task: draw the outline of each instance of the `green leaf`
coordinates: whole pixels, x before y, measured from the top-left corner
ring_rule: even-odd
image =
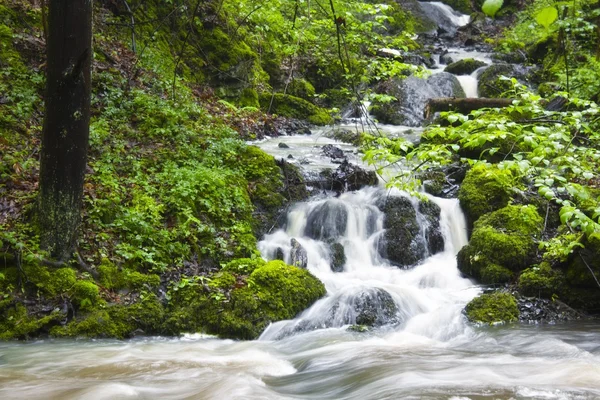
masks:
[[[547,29],[553,22],[555,22],[558,17],[558,10],[554,7],[546,7],[541,10],[537,13],[536,18],[537,23],[543,26]]]
[[[494,17],[496,13],[500,10],[503,4],[503,0],[486,0],[483,4],[482,6],[482,10],[486,15],[490,17]]]

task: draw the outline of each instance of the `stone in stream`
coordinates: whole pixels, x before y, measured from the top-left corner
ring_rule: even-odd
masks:
[[[278,143],[278,148],[283,148],[287,149],[291,147],[285,143],[281,142]]]
[[[479,68],[488,65],[484,62],[471,58],[467,58],[452,63],[446,66],[444,70],[446,72],[451,73],[455,75],[469,75],[475,71]]]
[[[326,144],[328,145],[323,146],[321,150],[324,155],[332,159],[332,161],[335,159],[341,159],[339,160],[346,158],[345,154],[344,154],[343,150],[331,144]]]
[[[277,247],[276,252],[275,250],[275,255],[274,259],[284,261],[285,259],[284,252],[282,248],[281,247]]]
[[[333,272],[343,272],[344,268],[344,264],[346,263],[346,257],[344,248],[341,243],[336,242],[331,244],[330,247],[331,256],[330,267]]]
[[[378,178],[375,171],[366,170],[354,164],[349,163],[345,158],[336,170],[326,169],[320,172],[317,180],[311,184],[321,189],[334,191],[340,193],[358,190],[366,186],[374,186],[378,184]]]
[[[356,316],[354,323],[358,325],[369,326],[373,327],[399,323],[399,312],[398,307],[389,292],[380,288],[372,288],[363,292],[358,296],[354,298],[353,306]]]
[[[308,258],[306,250],[302,246],[296,239],[292,238],[290,241],[292,246],[291,253],[291,265],[295,266],[299,268],[306,269],[308,264]]]
[[[384,225],[385,231],[377,243],[378,252],[383,257],[389,260],[392,264],[403,268],[413,266],[423,260],[429,255],[444,251],[444,239],[440,227],[440,207],[430,201],[421,201],[418,206],[418,213],[410,199],[398,196],[388,196],[377,201],[377,205],[384,214]]]
[[[327,201],[315,207],[308,215],[304,234],[310,238],[323,241],[334,240],[344,235],[347,227],[348,211],[344,205],[335,201]]]

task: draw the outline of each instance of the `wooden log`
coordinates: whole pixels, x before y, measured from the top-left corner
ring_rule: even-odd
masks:
[[[498,98],[434,98],[429,100],[424,113],[425,118],[428,119],[436,112],[441,111],[455,111],[465,114],[469,114],[471,111],[483,108],[502,108],[511,105],[514,99]]]

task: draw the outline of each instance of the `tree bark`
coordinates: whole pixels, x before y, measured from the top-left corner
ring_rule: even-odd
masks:
[[[40,229],[40,244],[42,249],[49,251],[52,258],[62,260],[69,258],[76,242],[77,232],[81,217],[82,195],[87,156],[89,132],[91,81],[92,37],[92,0],[49,0],[48,14],[47,70],[45,109],[40,166],[40,184],[38,221]]]
[[[485,108],[501,108],[506,107],[512,104],[513,99],[497,98],[434,98],[429,100],[425,112],[425,118],[427,119],[434,113],[440,111],[456,111],[465,114],[467,114],[474,110]]]

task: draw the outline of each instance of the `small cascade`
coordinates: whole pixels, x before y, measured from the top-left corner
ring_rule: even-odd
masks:
[[[470,21],[470,16],[462,14],[454,10],[449,6],[440,2],[418,2],[421,8],[427,17],[437,24],[441,33],[451,36],[455,34],[458,28],[467,25]]]
[[[459,81],[467,98],[474,98],[478,97],[478,69],[472,73],[468,75],[460,75],[456,77]]]
[[[298,204],[288,214],[286,227],[266,237],[258,246],[264,258],[273,259],[280,253],[288,263],[291,258],[291,240],[296,239],[306,251],[308,259],[308,269],[324,282],[329,294],[294,320],[275,323],[264,332],[260,339],[269,340],[278,339],[297,333],[320,329],[358,326],[373,329],[400,330],[409,329],[420,334],[438,338],[448,334],[448,330],[433,320],[442,315],[462,321],[460,313],[465,304],[479,292],[469,280],[462,278],[456,266],[455,254],[467,243],[466,222],[456,199],[431,198],[430,208],[439,209],[439,229],[444,243],[437,254],[427,250],[415,267],[400,268],[382,255],[380,244],[387,232],[384,228],[390,219],[401,219],[413,214],[418,225],[417,234],[409,241],[393,245],[409,248],[420,243],[423,249],[427,249],[426,240],[431,223],[420,202],[397,191],[387,191],[377,188],[367,188],[356,192],[345,193],[337,198],[322,198]],[[346,261],[341,272],[334,272],[332,265],[334,244],[342,244]],[[381,205],[386,201],[390,204],[408,204],[410,208],[406,214],[401,207],[387,209]],[[389,199],[409,200],[389,203]],[[405,223],[407,227],[412,223],[407,219]]]

